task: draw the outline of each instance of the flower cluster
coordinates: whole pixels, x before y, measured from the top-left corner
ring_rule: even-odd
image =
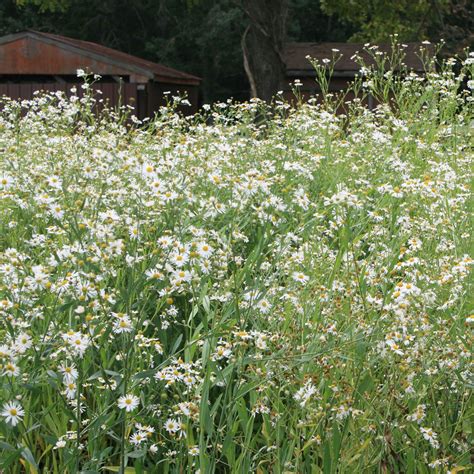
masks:
[[[215,104],[190,119],[165,106],[149,125],[111,110],[97,116],[93,99],[51,93],[23,103],[4,99],[0,116],[0,424],[1,458],[35,472],[98,472],[113,466],[135,463],[135,471],[162,472],[254,472],[365,471],[378,468],[395,473],[467,465],[471,433],[468,420],[472,316],[466,299],[473,261],[470,256],[469,207],[473,153],[468,140],[473,105],[463,86],[473,64],[472,55],[459,72],[428,70],[425,77],[389,75],[382,79],[365,70],[377,107],[369,112],[361,100],[302,104],[297,109],[278,99],[270,111],[262,101]],[[393,102],[385,103],[377,85],[383,79],[393,86]]]

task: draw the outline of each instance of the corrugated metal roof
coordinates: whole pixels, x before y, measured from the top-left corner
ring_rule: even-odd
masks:
[[[352,57],[358,52],[366,64],[373,64],[373,59],[367,51],[364,51],[364,44],[358,43],[287,43],[284,48],[283,55],[286,66],[289,73],[292,71],[301,73],[306,71],[311,75],[314,71],[306,56],[310,56],[315,59],[320,60],[326,58],[330,59],[335,54],[342,56],[335,66],[335,72],[356,72],[360,70],[360,66]],[[431,57],[434,53],[434,46],[420,43],[408,43],[404,51],[406,55],[404,61],[408,68],[418,72],[424,71],[423,63],[420,58],[420,48],[424,48]],[[383,52],[390,53],[392,49],[391,45],[387,44],[378,44],[378,50]],[[340,51],[337,53],[332,53],[333,48]]]
[[[29,37],[41,41],[45,41],[49,43],[54,43],[62,47],[87,56],[91,56],[116,65],[120,65],[125,69],[137,72],[157,81],[198,85],[201,80],[199,77],[156,63],[110,48],[92,42],[75,39],[59,35],[32,30],[28,30],[20,33],[6,36],[0,38],[0,44],[11,42],[25,37]],[[96,72],[100,74],[100,71],[93,71]]]

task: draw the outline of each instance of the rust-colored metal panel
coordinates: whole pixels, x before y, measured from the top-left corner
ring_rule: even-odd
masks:
[[[154,79],[168,83],[194,85],[199,85],[201,80],[199,77],[156,63],[113,49],[95,43],[47,33],[31,30],[18,35],[27,35],[41,41],[51,42],[68,48],[72,47],[75,51],[79,50],[80,54],[93,55],[108,59],[107,61],[131,71],[136,72],[130,78],[130,82],[146,82],[154,76]]]
[[[75,74],[77,69],[82,68],[101,75],[111,75],[128,76],[130,82],[145,83],[151,79],[177,84],[199,85],[200,78],[189,74],[94,43],[31,30],[20,33],[0,37],[0,74],[37,74],[68,75]]]
[[[0,74],[29,75],[75,75],[78,69],[87,69],[95,73],[102,75],[127,75],[131,73],[125,69],[72,52],[53,44],[49,44],[41,42],[29,37],[25,37],[12,42],[0,45]]]

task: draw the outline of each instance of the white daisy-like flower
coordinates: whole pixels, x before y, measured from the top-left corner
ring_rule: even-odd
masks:
[[[261,299],[257,304],[257,306],[260,312],[264,314],[268,313],[269,312],[271,308],[271,304],[265,299]]]
[[[2,413],[1,414],[5,419],[5,421],[15,427],[19,422],[21,422],[24,415],[24,410],[21,406],[18,401],[12,401],[4,404]]]
[[[121,315],[123,316],[118,317],[114,325],[113,331],[118,334],[126,332],[131,332],[133,329],[131,323],[131,321],[129,317],[125,315]]]
[[[6,375],[11,377],[16,376],[18,376],[20,374],[20,370],[18,366],[12,361],[10,361],[4,366],[4,370],[3,375]]]
[[[191,446],[188,451],[188,454],[191,456],[198,456],[199,454],[199,447],[197,446]]]
[[[59,439],[56,443],[54,448],[52,449],[60,449],[65,447],[66,445],[66,441],[63,439]]]
[[[28,349],[32,346],[32,342],[31,337],[27,334],[25,333],[21,333],[15,340],[14,348],[16,352],[22,354]]]
[[[424,439],[428,441],[433,448],[437,449],[441,446],[437,439],[437,433],[432,430],[434,429],[428,428],[420,427],[420,430],[422,434]]]
[[[85,334],[81,334],[80,332],[72,332],[67,334],[65,338],[66,338],[69,344],[72,349],[78,356],[82,358],[91,341],[89,336]]]
[[[133,395],[129,394],[123,396],[118,399],[118,406],[120,409],[124,409],[127,411],[125,412],[130,412],[137,408],[139,404],[139,398]]]
[[[13,185],[14,181],[12,177],[8,175],[4,174],[0,176],[0,189],[7,189],[11,187]]]
[[[147,434],[141,431],[137,431],[139,432],[133,434],[130,438],[130,443],[135,445],[139,445],[147,440]]]
[[[78,376],[78,372],[76,368],[73,364],[69,365],[64,364],[59,367],[59,371],[62,373],[64,381],[66,382],[70,382],[76,380]]]
[[[62,183],[61,179],[58,176],[54,175],[47,178],[47,182],[48,186],[49,186],[56,189],[61,189]]]
[[[294,272],[292,275],[293,280],[295,281],[303,284],[308,282],[309,281],[309,277],[301,272]]]
[[[180,420],[169,419],[165,422],[164,426],[165,430],[169,433],[171,434],[175,434],[180,428],[181,424],[179,421]]]
[[[182,267],[189,259],[189,255],[186,253],[176,252],[178,253],[174,253],[171,257],[173,264],[178,267]]]
[[[197,251],[201,257],[206,258],[206,259],[210,257],[211,256],[213,252],[213,248],[208,244],[204,242],[204,243],[199,244],[198,247]]]
[[[76,384],[72,381],[68,381],[66,384],[65,393],[67,398],[70,399],[74,399],[76,395]]]

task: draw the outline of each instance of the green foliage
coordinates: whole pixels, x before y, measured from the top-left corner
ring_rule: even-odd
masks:
[[[80,99],[48,94],[23,104],[3,98],[0,121],[0,466],[8,474],[84,472],[161,473],[203,472],[310,473],[382,472],[415,473],[472,471],[472,384],[469,378],[473,316],[468,297],[472,291],[469,205],[473,152],[469,139],[474,116],[471,89],[461,87],[474,71],[474,55],[458,64],[459,74],[453,74],[451,61],[423,77],[381,67],[386,59],[377,55],[379,67],[368,68],[352,103],[344,93],[316,98],[295,108],[278,99],[272,108],[261,102],[216,104],[189,118],[176,113],[177,104],[164,107],[151,123],[140,123],[125,110],[97,112],[92,93]],[[379,103],[372,112],[364,106],[369,94]]]
[[[356,29],[356,33],[351,37],[351,41],[389,42],[390,35],[397,34],[402,41],[417,41],[425,39],[431,39],[436,28],[441,26],[445,14],[448,10],[450,0],[420,0],[416,1],[408,0],[393,1],[379,0],[321,0],[321,9],[329,15],[334,15],[342,21],[353,25]]]
[[[71,4],[71,0],[16,0],[17,5],[22,6],[29,5],[33,5],[38,7],[40,12],[51,12],[66,11]]]

